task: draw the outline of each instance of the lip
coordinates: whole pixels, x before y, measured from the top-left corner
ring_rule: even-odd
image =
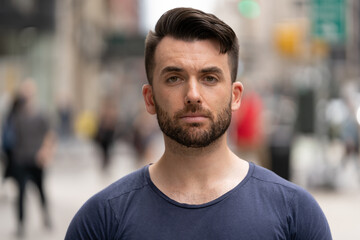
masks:
[[[195,113],[193,114],[185,114],[181,116],[181,118],[188,117],[206,117],[206,115],[205,114],[201,114]]]
[[[208,117],[206,115],[202,114],[187,114],[182,116],[181,115],[180,119],[186,122],[200,122],[206,120]]]

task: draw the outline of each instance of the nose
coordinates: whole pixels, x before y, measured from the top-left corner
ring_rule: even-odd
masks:
[[[198,81],[195,79],[190,79],[188,82],[186,91],[185,100],[185,104],[198,104],[202,102],[201,97],[200,91],[200,87]]]

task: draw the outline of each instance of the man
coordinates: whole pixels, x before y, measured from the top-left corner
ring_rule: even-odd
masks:
[[[159,125],[164,134],[165,152],[155,164],[145,167],[121,179],[93,197],[82,207],[71,222],[65,239],[229,239],[331,239],[329,227],[325,217],[319,206],[309,193],[269,171],[240,159],[228,149],[226,131],[230,123],[231,112],[239,108],[243,87],[241,83],[235,81],[237,71],[238,45],[236,36],[232,29],[216,17],[194,9],[178,8],[167,12],[159,19],[154,32],[150,32],[146,40],[145,55],[146,70],[149,83],[143,87],[143,94],[147,111],[151,114],[156,114]]]

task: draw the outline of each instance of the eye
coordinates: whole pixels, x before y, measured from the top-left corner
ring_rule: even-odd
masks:
[[[166,81],[167,83],[172,84],[176,83],[182,80],[181,79],[181,78],[177,76],[172,76],[166,79]]]
[[[205,76],[204,78],[204,82],[210,84],[214,84],[218,82],[218,79],[216,77],[212,76]]]

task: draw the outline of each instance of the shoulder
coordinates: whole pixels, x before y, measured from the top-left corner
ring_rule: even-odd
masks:
[[[109,211],[113,211],[113,203],[121,201],[125,203],[130,196],[139,191],[148,185],[148,183],[146,179],[146,175],[147,167],[144,167],[121,178],[93,196],[84,204],[82,208],[86,208],[86,211],[92,211],[95,209],[100,209]],[[125,204],[117,204],[124,208]]]
[[[267,191],[280,191],[287,194],[289,197],[298,192],[306,192],[306,190],[295,184],[279,176],[272,171],[270,170],[254,164],[250,162],[249,175],[249,180],[252,185],[252,187],[259,188],[263,189]]]
[[[251,174],[251,178],[254,182],[260,186],[263,186],[267,188],[274,189],[278,189],[282,191],[286,191],[288,194],[292,194],[301,193],[306,194],[307,192],[305,189],[279,176],[270,170],[267,169],[253,164],[253,167],[250,168]]]
[[[292,235],[295,235],[300,238],[295,239],[331,239],[331,234],[327,220],[321,208],[313,196],[308,191],[301,187],[280,177],[273,172],[264,168],[255,165],[252,167],[251,180],[252,184],[251,185],[259,195],[263,195],[266,201],[285,210],[287,220],[289,224]]]
[[[147,178],[146,177],[147,167],[144,167],[127,175],[121,178],[104,189],[93,196],[86,202],[82,208],[87,208],[91,211],[94,209],[102,209],[106,208],[113,212],[114,208],[114,202],[122,202],[121,204],[117,204],[116,208],[120,205],[122,208],[126,208],[124,204],[129,200],[127,199],[143,189],[144,187],[148,186]]]
[[[117,181],[113,183],[103,190],[95,195],[94,197],[97,198],[105,200],[109,200],[120,197],[123,195],[125,195],[134,191],[137,191],[148,185],[148,182],[146,176],[147,166],[146,166],[123,177]]]
[[[147,167],[144,167],[118,180],[93,196],[81,207],[72,220],[67,232],[66,239],[112,239],[119,231],[119,226],[122,220],[122,212],[126,210],[128,206],[132,202],[131,199],[135,194],[148,185],[146,178]]]
[[[287,205],[291,208],[295,208],[299,205],[306,206],[314,206],[318,207],[317,203],[313,196],[306,190],[300,186],[282,178],[273,172],[269,170],[259,166],[254,165],[253,170],[251,177],[255,188],[259,189],[269,196],[277,200],[281,198],[285,200]]]

